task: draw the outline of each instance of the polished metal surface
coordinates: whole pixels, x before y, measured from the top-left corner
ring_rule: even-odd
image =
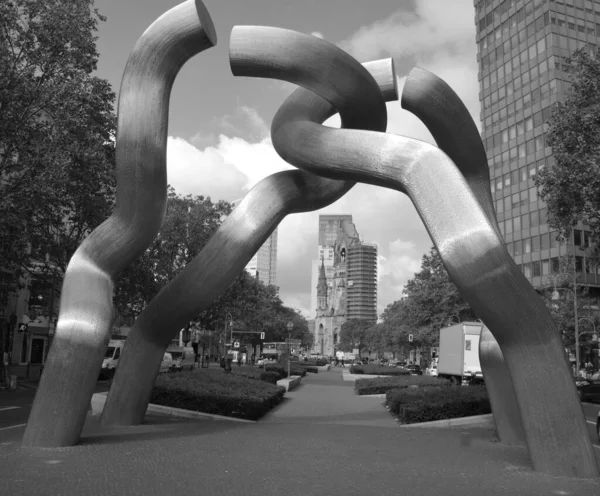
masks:
[[[415,68],[410,72],[403,89],[401,103],[403,107],[417,116],[427,127],[439,148],[450,157],[464,176],[487,216],[490,223],[499,232],[490,187],[489,171],[486,154],[476,126],[466,107],[451,87],[434,74],[420,68]],[[480,361],[499,439],[506,444],[525,444],[525,436],[510,374],[498,344],[489,330],[484,325],[479,350]]]
[[[461,172],[448,156],[438,148],[420,141],[404,137],[359,130],[329,128],[297,118],[293,108],[289,107],[286,113],[279,111],[272,124],[272,141],[277,152],[288,162],[304,170],[335,179],[351,179],[404,192],[410,197],[442,258],[451,278],[476,313],[491,331],[499,344],[512,378],[534,469],[548,474],[583,477],[598,477],[599,473],[586,423],[556,327],[547,309],[507,252],[499,233]]]
[[[171,340],[183,326],[214,301],[223,290],[230,284],[286,215],[323,208],[343,196],[355,183],[322,178],[306,172],[296,170],[277,173],[264,179],[251,190],[223,223],[196,258],[152,300],[136,320],[129,333],[101,418],[103,425],[137,425],[143,421],[163,355]],[[261,28],[250,33],[242,28],[235,28],[231,48],[237,51],[237,58],[231,63],[234,70],[241,64],[250,72],[260,63],[280,64],[284,61],[295,74],[302,74],[302,82],[309,87],[323,85],[324,73],[322,69],[311,72],[312,60],[305,55],[309,48],[324,65],[336,60],[340,80],[332,97],[332,105],[354,101],[353,113],[342,112],[341,117],[347,127],[362,126],[368,129],[385,131],[387,116],[384,101],[398,100],[396,77],[392,58],[364,64],[367,70],[336,47],[315,37],[273,28]],[[336,112],[333,106],[306,89],[299,89],[287,99],[302,105],[307,119],[321,123]],[[256,47],[257,40],[276,39],[277,50],[262,51],[264,47]],[[347,62],[340,63],[340,53],[346,56]],[[357,71],[362,78],[353,77]],[[247,61],[252,56],[253,64]]]
[[[526,445],[526,438],[512,381],[501,350],[498,344],[489,329],[482,325],[482,329],[479,344],[479,358],[489,398],[498,437],[501,442],[510,445]]]
[[[166,202],[166,151],[169,97],[174,79],[182,65],[192,56],[216,44],[216,36],[210,16],[200,0],[188,0],[165,13],[143,33],[129,57],[123,78],[119,98],[118,131],[116,144],[117,196],[116,208],[111,217],[91,233],[77,250],[68,265],[63,283],[57,328],[24,434],[23,445],[49,447],[72,446],[78,442],[108,343],[114,315],[112,300],[113,282],[116,275],[142,253],[155,237],[163,221]]]

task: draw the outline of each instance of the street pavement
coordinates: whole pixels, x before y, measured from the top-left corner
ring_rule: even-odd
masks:
[[[352,384],[342,381],[341,368],[305,377],[301,386],[286,394],[285,401],[260,421],[254,424],[207,420],[185,420],[154,416],[148,417],[145,424],[135,427],[101,428],[96,417],[88,416],[80,445],[57,449],[33,449],[20,447],[23,427],[0,430],[0,486],[2,495],[169,495],[173,494],[244,495],[425,495],[430,496],[445,495],[583,495],[600,494],[600,481],[552,477],[532,472],[526,448],[504,446],[497,442],[492,429],[467,427],[406,429],[398,425],[381,404],[381,398],[355,397]],[[589,405],[590,410],[598,411],[598,405]]]

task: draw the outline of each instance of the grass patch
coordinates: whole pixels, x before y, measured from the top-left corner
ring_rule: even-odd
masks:
[[[387,367],[379,365],[373,365],[369,364],[367,365],[352,365],[349,370],[351,374],[383,375],[390,376],[406,376],[411,375],[409,371],[392,367]]]
[[[150,402],[156,404],[189,410],[238,418],[250,420],[257,420],[282,401],[286,389],[264,381],[242,375],[241,370],[237,373],[226,374],[221,370],[200,369],[190,372],[159,375],[152,392]]]
[[[357,379],[355,382],[355,390],[358,395],[365,395],[384,394],[391,389],[395,389],[406,388],[410,386],[437,386],[446,387],[452,385],[449,380],[435,377],[425,376],[420,376],[402,375],[404,376],[385,377],[366,379]]]
[[[403,424],[408,424],[465,417],[492,413],[485,386],[466,386],[456,387],[434,386],[425,386],[417,388],[396,388],[388,390],[386,394],[386,404],[392,414]]]

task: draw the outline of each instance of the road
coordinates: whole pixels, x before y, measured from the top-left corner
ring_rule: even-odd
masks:
[[[16,391],[0,391],[0,431],[21,427],[27,422],[36,391],[35,386],[20,384]],[[95,392],[101,392],[108,391],[109,387],[108,381],[98,381]]]

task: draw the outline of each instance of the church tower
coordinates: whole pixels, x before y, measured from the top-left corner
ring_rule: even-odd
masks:
[[[322,264],[320,268],[319,278],[317,288],[317,311],[326,310],[328,306],[327,297],[328,289],[326,276],[324,263],[324,259],[322,256]]]

